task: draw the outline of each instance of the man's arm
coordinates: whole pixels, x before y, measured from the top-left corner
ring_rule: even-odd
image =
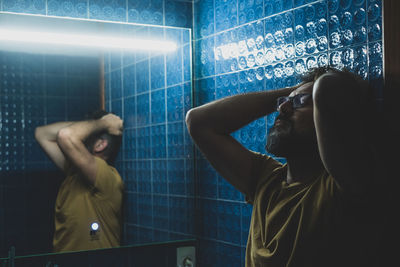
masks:
[[[368,105],[368,85],[356,80],[348,74],[329,72],[324,74],[315,82],[313,90],[314,106],[314,118],[317,135],[318,144],[322,161],[325,167],[342,188],[352,193],[362,193],[362,184],[370,181],[372,164],[369,161],[372,157],[368,142],[372,141],[367,138],[365,124],[368,109],[373,109],[373,107]]]
[[[109,114],[97,120],[92,120],[75,122],[59,130],[57,137],[57,142],[63,153],[70,162],[87,178],[90,183],[94,185],[95,183],[97,171],[97,166],[95,158],[87,149],[84,142],[91,134],[106,131],[110,134],[115,135],[122,135],[122,121],[117,115]]]
[[[289,95],[295,88],[287,88],[283,89],[237,95],[218,100],[189,110],[186,116],[186,123],[190,134],[198,147],[212,165],[223,177],[240,191],[247,195],[253,194],[254,181],[251,181],[252,165],[254,154],[245,148],[237,141],[233,138],[230,134],[246,125],[252,121],[275,111],[276,103],[276,99],[281,96]]]
[[[73,122],[58,122],[55,123],[38,127],[35,130],[35,138],[39,144],[48,156],[56,165],[56,166],[62,170],[64,170],[65,166],[65,161],[66,161],[65,157],[57,143],[57,135],[60,129],[64,128]]]

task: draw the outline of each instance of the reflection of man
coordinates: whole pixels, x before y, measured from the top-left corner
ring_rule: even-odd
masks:
[[[35,138],[46,153],[57,166],[64,171],[66,177],[60,187],[56,201],[55,212],[55,230],[53,242],[54,252],[71,251],[114,247],[120,245],[121,225],[121,211],[123,191],[123,183],[116,169],[111,166],[118,153],[121,142],[123,122],[118,116],[102,111],[95,113],[92,120],[72,122],[60,122],[38,127],[35,132]]]
[[[369,131],[367,125],[368,113],[372,108],[368,103],[367,85],[352,74],[331,69],[321,68],[312,72],[299,86],[270,91],[242,94],[218,100],[193,109],[188,112],[186,120],[190,134],[201,151],[220,174],[244,194],[253,206],[253,210],[246,252],[246,266],[286,267],[381,266],[370,258],[376,255],[381,245],[376,239],[380,229],[373,223],[377,218],[375,205],[379,199],[378,191],[372,188],[374,163],[369,144],[372,140],[366,135]],[[241,128],[252,121],[275,111],[276,109],[280,112],[269,134],[266,149],[271,153],[287,159],[287,164],[283,165],[269,156],[247,150],[231,136],[231,133]]]

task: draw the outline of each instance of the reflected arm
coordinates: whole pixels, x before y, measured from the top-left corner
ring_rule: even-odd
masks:
[[[99,119],[95,120],[81,121],[75,122],[61,129],[60,130],[57,135],[57,142],[63,153],[80,172],[87,178],[90,183],[94,185],[96,180],[97,168],[96,160],[94,155],[101,154],[108,144],[106,140],[100,138],[94,143],[93,151],[89,151],[85,146],[84,142],[90,135],[102,132],[106,132],[115,135],[122,135],[122,121],[117,115],[109,114]]]
[[[65,163],[66,159],[57,142],[57,135],[60,130],[72,124],[72,122],[59,122],[37,127],[35,130],[35,138],[47,155],[55,164],[59,168],[64,171]]]

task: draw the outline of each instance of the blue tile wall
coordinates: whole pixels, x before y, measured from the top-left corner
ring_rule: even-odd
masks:
[[[299,75],[314,67],[329,65],[339,68],[346,68],[369,80],[375,87],[377,104],[382,100],[382,0],[321,0],[317,1],[307,0],[203,0],[194,2],[193,30],[194,34],[194,90],[195,105],[200,105],[230,95],[254,91],[271,90],[297,84]],[[201,266],[244,266],[244,257],[251,211],[251,207],[245,203],[242,194],[221,178],[203,156],[197,151],[196,174],[198,193],[197,202],[198,234],[200,247],[198,260]],[[232,134],[236,139],[249,149],[263,153],[268,130],[273,124],[277,114],[273,113],[265,118],[254,122]],[[277,160],[284,162],[283,158]]]
[[[18,254],[36,253],[49,251],[51,243],[51,231],[54,222],[52,217],[55,197],[62,174],[56,171],[54,164],[49,161],[45,154],[34,139],[34,130],[38,126],[58,121],[76,120],[83,119],[88,113],[100,108],[99,77],[99,62],[97,58],[89,58],[34,54],[0,51],[1,80],[0,85],[0,227],[0,255],[5,257],[10,246],[16,246]]]
[[[24,1],[14,0],[1,0],[1,11],[31,14],[77,18],[92,19],[108,21],[128,22],[155,25],[160,25],[192,28],[192,0],[145,0],[138,1],[136,0],[71,0],[67,1],[59,0],[28,0]]]
[[[125,228],[124,243],[129,244],[135,244],[145,242],[164,241],[193,237],[195,233],[193,225],[194,211],[193,145],[184,123],[185,114],[192,107],[190,30],[174,28],[153,28],[149,27],[139,32],[153,36],[158,36],[174,41],[178,44],[178,48],[175,52],[161,53],[147,52],[125,53],[110,53],[105,56],[105,96],[106,104],[112,112],[120,111],[124,120],[124,135],[122,148],[123,152],[117,163],[117,168],[123,173],[126,186],[125,217]],[[114,102],[121,103],[115,108]]]

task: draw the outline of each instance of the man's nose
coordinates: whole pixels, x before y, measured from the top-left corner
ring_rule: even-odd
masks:
[[[282,103],[282,104],[278,106],[278,112],[282,114],[290,114],[294,111],[293,110],[292,102],[289,100]]]

